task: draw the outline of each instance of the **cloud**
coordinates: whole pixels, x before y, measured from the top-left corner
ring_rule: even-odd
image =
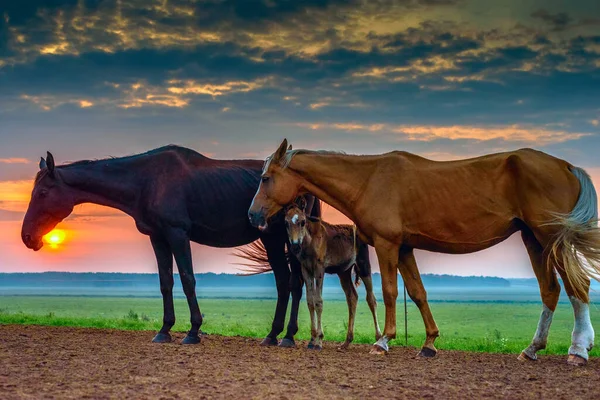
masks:
[[[570,16],[565,12],[561,12],[554,14],[549,13],[546,9],[539,9],[531,14],[531,17],[539,19],[551,25],[554,31],[560,31],[565,29],[569,25],[572,20]]]
[[[0,163],[7,164],[27,164],[31,162],[27,159],[23,158],[0,158]]]
[[[550,129],[546,127],[513,125],[509,126],[471,126],[467,125],[441,126],[411,125],[370,124],[350,123],[298,123],[297,126],[313,130],[319,130],[330,129],[351,132],[368,132],[372,134],[400,135],[401,139],[410,141],[427,142],[443,139],[447,139],[452,141],[459,140],[485,141],[500,140],[504,141],[539,145],[540,146],[565,142],[582,138],[591,134]]]

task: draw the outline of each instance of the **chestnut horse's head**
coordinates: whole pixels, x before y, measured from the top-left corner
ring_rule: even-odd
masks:
[[[287,169],[286,152],[291,149],[291,144],[288,149],[287,139],[284,139],[278,149],[271,156],[266,159],[261,178],[258,190],[254,197],[250,208],[248,214],[251,224],[262,231],[266,230],[270,219],[280,210],[285,206],[291,203],[298,197],[299,191],[299,180],[293,173]]]
[[[42,248],[43,244],[42,237],[48,233],[60,222],[72,212],[75,204],[72,194],[67,185],[61,180],[58,172],[55,168],[55,163],[52,154],[48,152],[46,160],[42,157],[39,164],[40,170],[37,174],[28,209],[23,221],[21,234],[23,242],[27,247],[36,251]]]

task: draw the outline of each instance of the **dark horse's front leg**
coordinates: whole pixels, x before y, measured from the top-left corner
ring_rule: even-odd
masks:
[[[186,296],[190,312],[191,329],[183,340],[181,344],[196,344],[200,342],[200,338],[198,334],[202,323],[202,317],[197,300],[195,290],[196,282],[193,270],[190,242],[188,235],[183,229],[173,228],[167,232],[167,239],[176,261],[180,276],[184,292]]]
[[[168,242],[164,238],[152,235],[150,238],[157,260],[160,283],[160,288],[163,299],[163,326],[153,340],[156,343],[164,343],[172,341],[170,330],[175,323],[175,317],[172,292],[174,283],[173,278],[173,255]]]

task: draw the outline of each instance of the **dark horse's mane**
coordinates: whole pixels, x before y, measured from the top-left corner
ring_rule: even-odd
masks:
[[[190,158],[194,157],[202,159],[208,159],[210,158],[192,149],[172,144],[164,146],[141,153],[138,153],[119,157],[109,156],[104,158],[94,159],[87,159],[71,162],[67,162],[57,166],[57,168],[67,168],[87,165],[91,165],[107,161],[126,161],[146,156],[158,154],[169,151],[176,151]],[[34,183],[37,183],[47,175],[48,171],[47,169],[41,169],[36,175]]]

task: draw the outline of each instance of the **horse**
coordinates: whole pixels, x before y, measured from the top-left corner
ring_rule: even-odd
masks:
[[[586,365],[594,340],[594,333],[589,314],[589,294],[590,280],[600,277],[600,230],[598,226],[597,194],[590,177],[583,169],[542,152],[527,148],[462,160],[437,162],[406,152],[396,151],[375,155],[350,155],[330,151],[288,150],[285,138],[279,148],[266,159],[258,190],[247,213],[251,223],[261,229],[267,227],[271,217],[301,193],[311,193],[340,211],[356,224],[360,238],[375,248],[382,276],[382,289],[386,312],[384,334],[372,347],[371,354],[385,354],[388,350],[388,341],[396,337],[397,270],[401,274],[410,297],[419,309],[425,325],[426,340],[418,355],[432,358],[437,352],[434,343],[439,331],[430,309],[413,252],[415,248],[441,253],[462,254],[486,249],[503,241],[519,230],[539,284],[543,306],[536,332],[531,344],[518,355],[521,361],[537,360],[536,352],[546,347],[548,332],[560,293],[556,272],[560,275],[574,311],[575,321],[567,361],[571,365]]]
[[[285,222],[292,253],[300,262],[304,281],[306,285],[307,303],[311,320],[311,339],[308,345],[309,349],[321,350],[324,336],[321,321],[323,306],[322,297],[324,274],[337,274],[346,297],[348,308],[348,324],[346,340],[339,348],[347,350],[354,337],[354,325],[358,296],[357,292],[352,282],[352,271],[356,274],[355,285],[359,286],[359,279],[363,281],[366,291],[366,299],[373,317],[376,341],[382,336],[376,314],[377,303],[373,291],[368,245],[357,237],[355,227],[351,225],[332,225],[318,218],[305,215],[304,207],[293,203],[285,208]],[[258,245],[235,254],[258,264],[253,268],[255,273],[267,272],[269,268],[264,247]]]
[[[153,339],[155,343],[172,342],[170,331],[175,322],[173,299],[173,256],[176,263],[189,308],[191,328],[183,340],[183,345],[200,343],[199,331],[202,324],[202,317],[196,297],[196,282],[193,269],[190,241],[213,247],[236,247],[260,239],[265,247],[274,273],[278,294],[276,309],[271,330],[263,341],[262,345],[279,345],[277,337],[283,330],[291,290],[292,296],[292,308],[286,334],[280,345],[284,347],[294,347],[294,336],[298,329],[297,318],[303,283],[301,277],[299,262],[291,257],[289,266],[286,257],[287,236],[282,220],[269,230],[258,230],[250,225],[247,218],[247,210],[258,185],[263,164],[262,160],[216,160],[184,147],[169,145],[131,156],[98,160],[83,160],[56,167],[53,155],[48,151],[45,159],[41,157],[29,205],[22,224],[22,240],[27,247],[36,251],[43,246],[42,236],[49,232],[61,221],[70,215],[76,204],[93,203],[118,209],[132,217],[139,232],[149,237],[157,262],[163,305],[163,326]],[[316,216],[320,216],[320,206],[311,195],[306,199],[307,211]]]

